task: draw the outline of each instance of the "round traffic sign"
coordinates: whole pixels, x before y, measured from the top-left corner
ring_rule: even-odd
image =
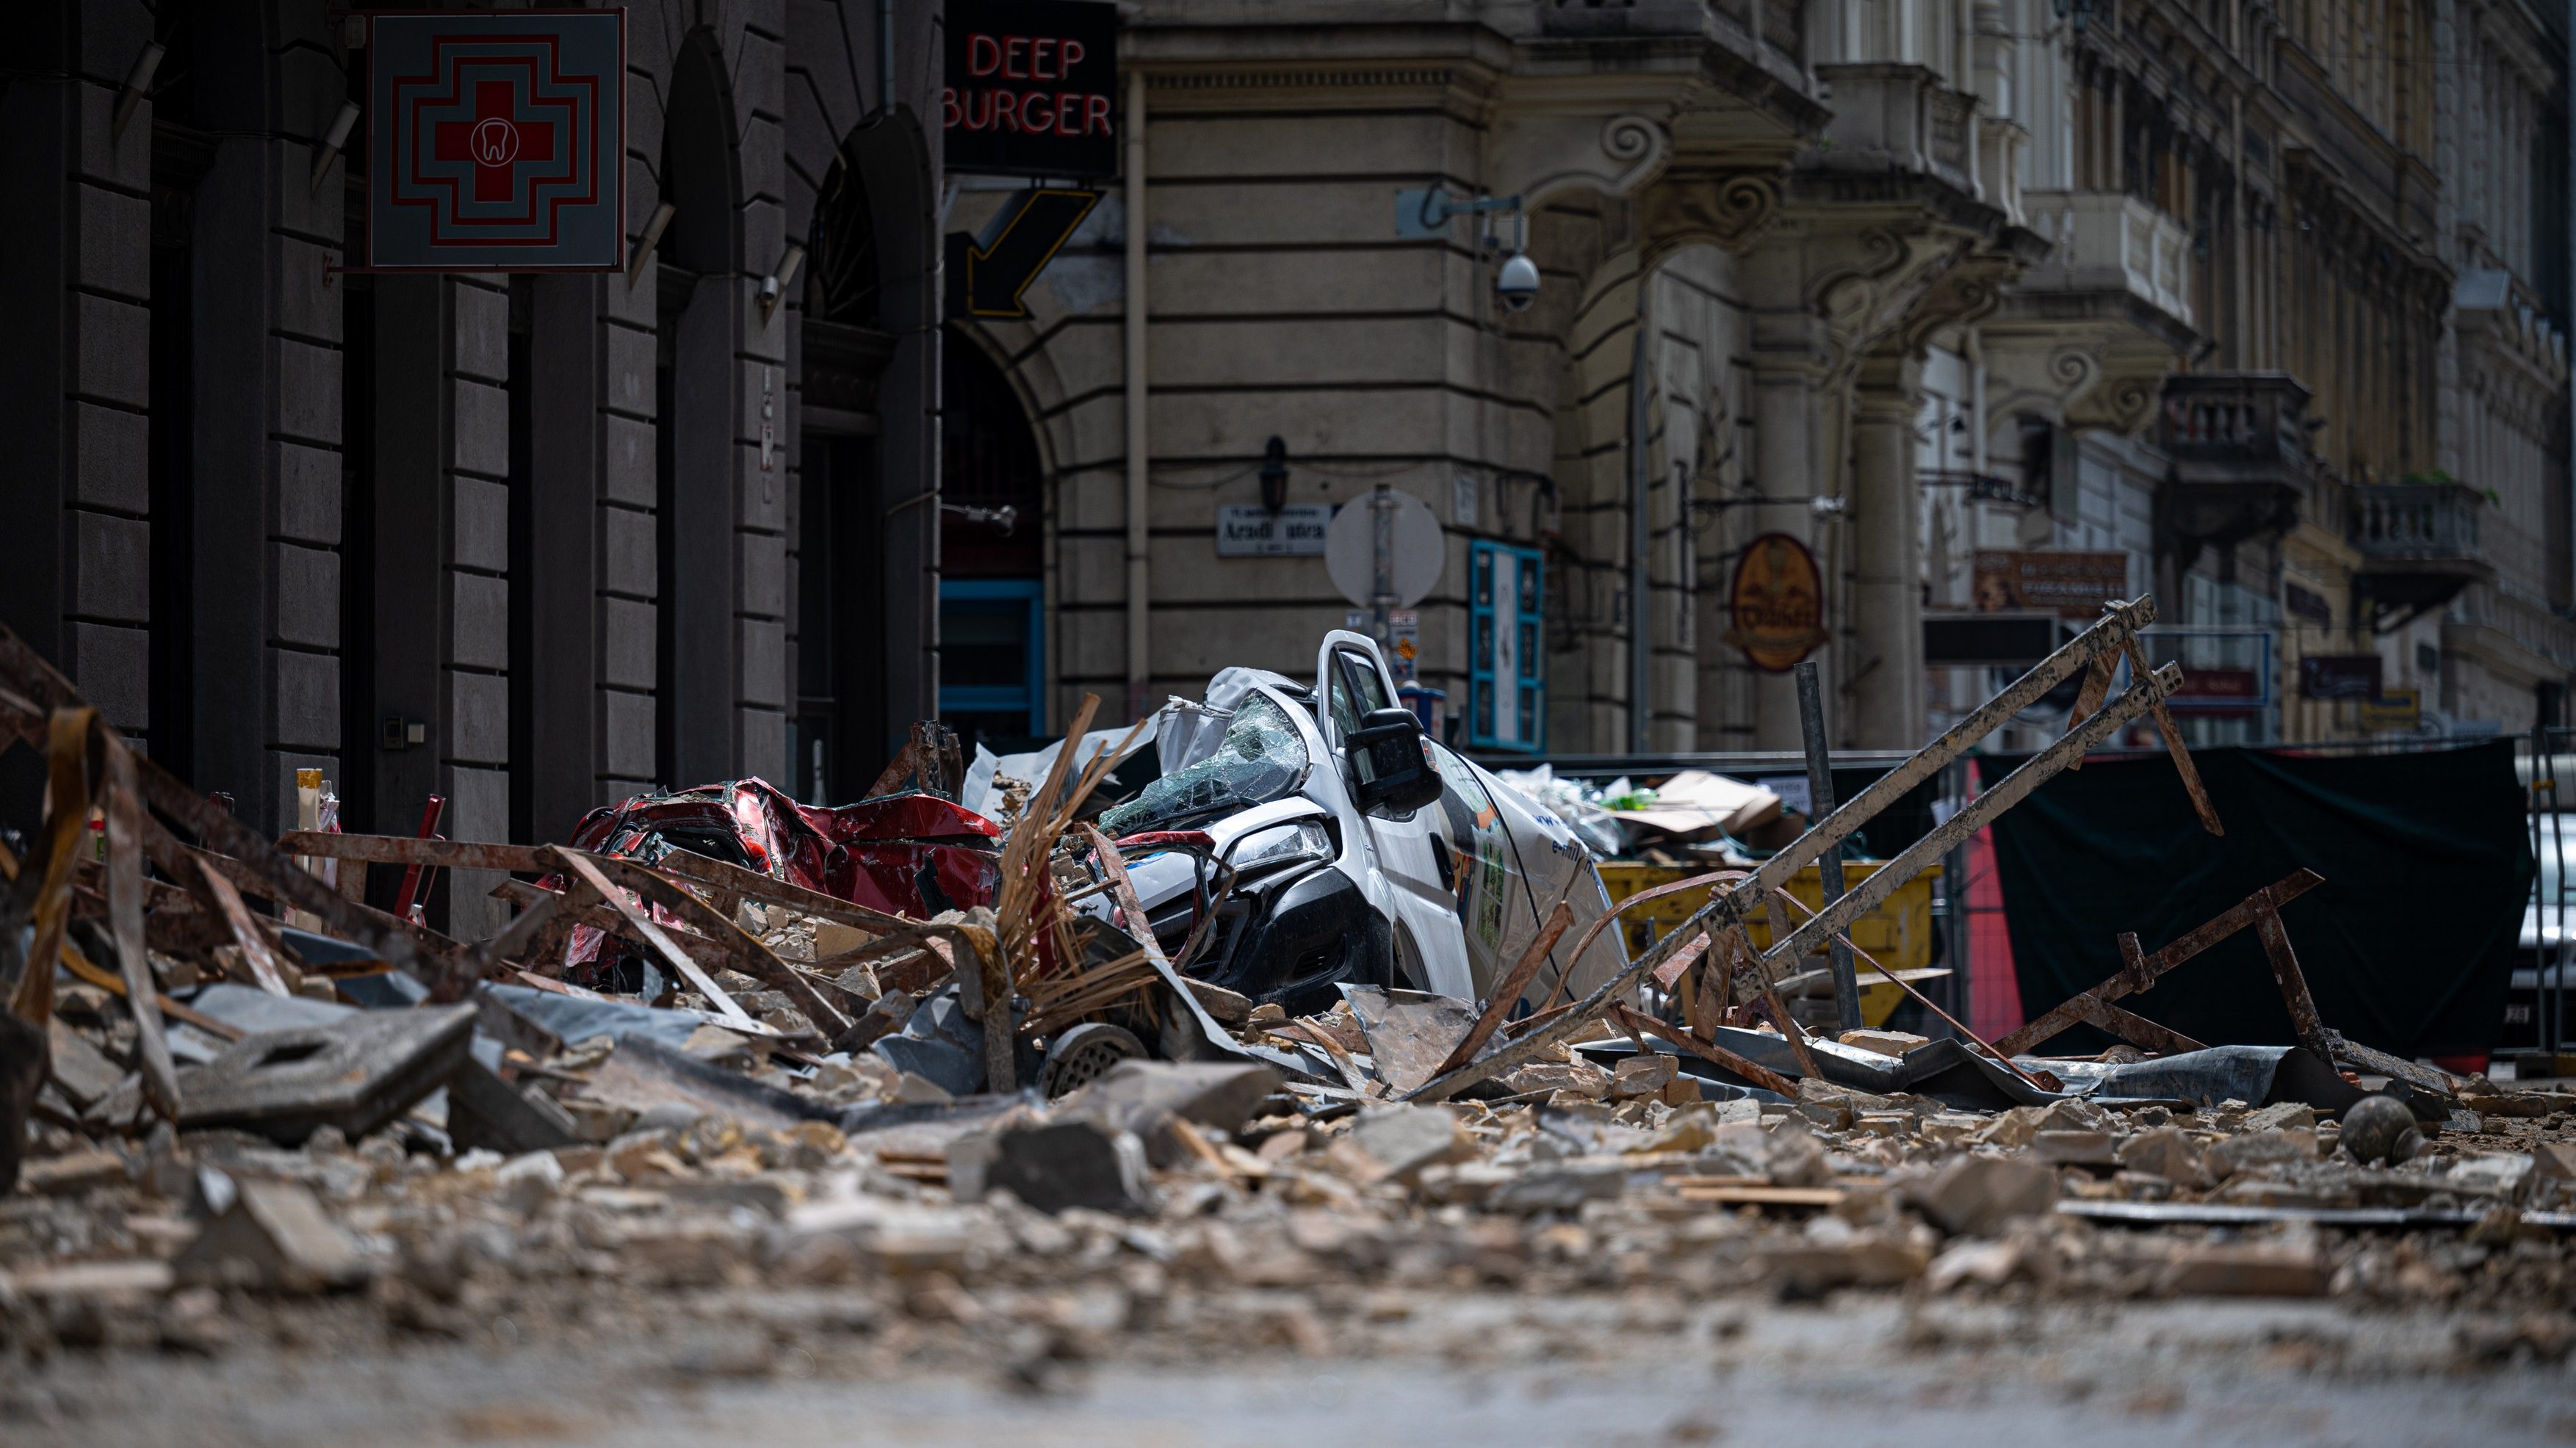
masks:
[[[1410,494],[1391,489],[1362,495],[1337,509],[1326,532],[1326,561],[1330,578],[1347,600],[1362,607],[1373,606],[1376,583],[1377,534],[1375,513],[1382,507],[1389,513],[1389,584],[1395,607],[1412,608],[1436,586],[1445,567],[1443,530],[1432,508]]]

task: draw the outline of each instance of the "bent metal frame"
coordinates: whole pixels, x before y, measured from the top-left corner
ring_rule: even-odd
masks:
[[[2216,836],[2224,832],[2165,702],[2183,683],[2180,666],[2151,667],[2139,636],[2157,617],[2151,596],[2106,605],[2103,617],[1957,724],[1839,807],[1759,867],[1716,882],[1710,902],[1574,1007],[1481,1057],[1453,1068],[1411,1092],[1407,1100],[1436,1101],[1516,1068],[1570,1037],[1649,976],[1705,939],[1706,969],[1727,968],[1729,996],[1741,1004],[1768,993],[1804,958],[1885,900],[1935,860],[1979,831],[2062,770],[2079,767],[2083,755],[2142,717],[2153,717],[2204,828]],[[1796,929],[1776,933],[1770,950],[1755,952],[1744,932],[1744,921],[1796,875],[1911,790],[2079,671],[2087,674],[2065,734]],[[2106,698],[2123,656],[2132,663],[2131,682],[2116,698]]]

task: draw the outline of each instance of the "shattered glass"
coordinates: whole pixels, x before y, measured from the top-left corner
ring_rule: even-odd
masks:
[[[1218,748],[1206,758],[1154,780],[1134,800],[1104,813],[1100,824],[1113,837],[1154,830],[1181,829],[1289,795],[1303,781],[1310,759],[1295,726],[1278,705],[1256,690],[1244,695]]]

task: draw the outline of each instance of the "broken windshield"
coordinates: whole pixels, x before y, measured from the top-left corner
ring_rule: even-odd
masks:
[[[1295,724],[1276,703],[1257,690],[1248,692],[1237,707],[1221,744],[1211,756],[1153,781],[1133,801],[1105,812],[1100,823],[1114,837],[1147,831],[1188,828],[1220,816],[1285,797],[1301,784],[1309,759]]]

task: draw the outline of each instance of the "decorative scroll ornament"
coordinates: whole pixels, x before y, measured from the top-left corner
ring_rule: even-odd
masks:
[[[1586,118],[1570,115],[1542,115],[1507,119],[1498,127],[1497,192],[1519,194],[1533,212],[1564,191],[1587,189],[1613,195],[1628,195],[1664,165],[1672,149],[1672,134],[1662,122],[1643,114],[1623,113],[1610,116],[1594,129]]]

